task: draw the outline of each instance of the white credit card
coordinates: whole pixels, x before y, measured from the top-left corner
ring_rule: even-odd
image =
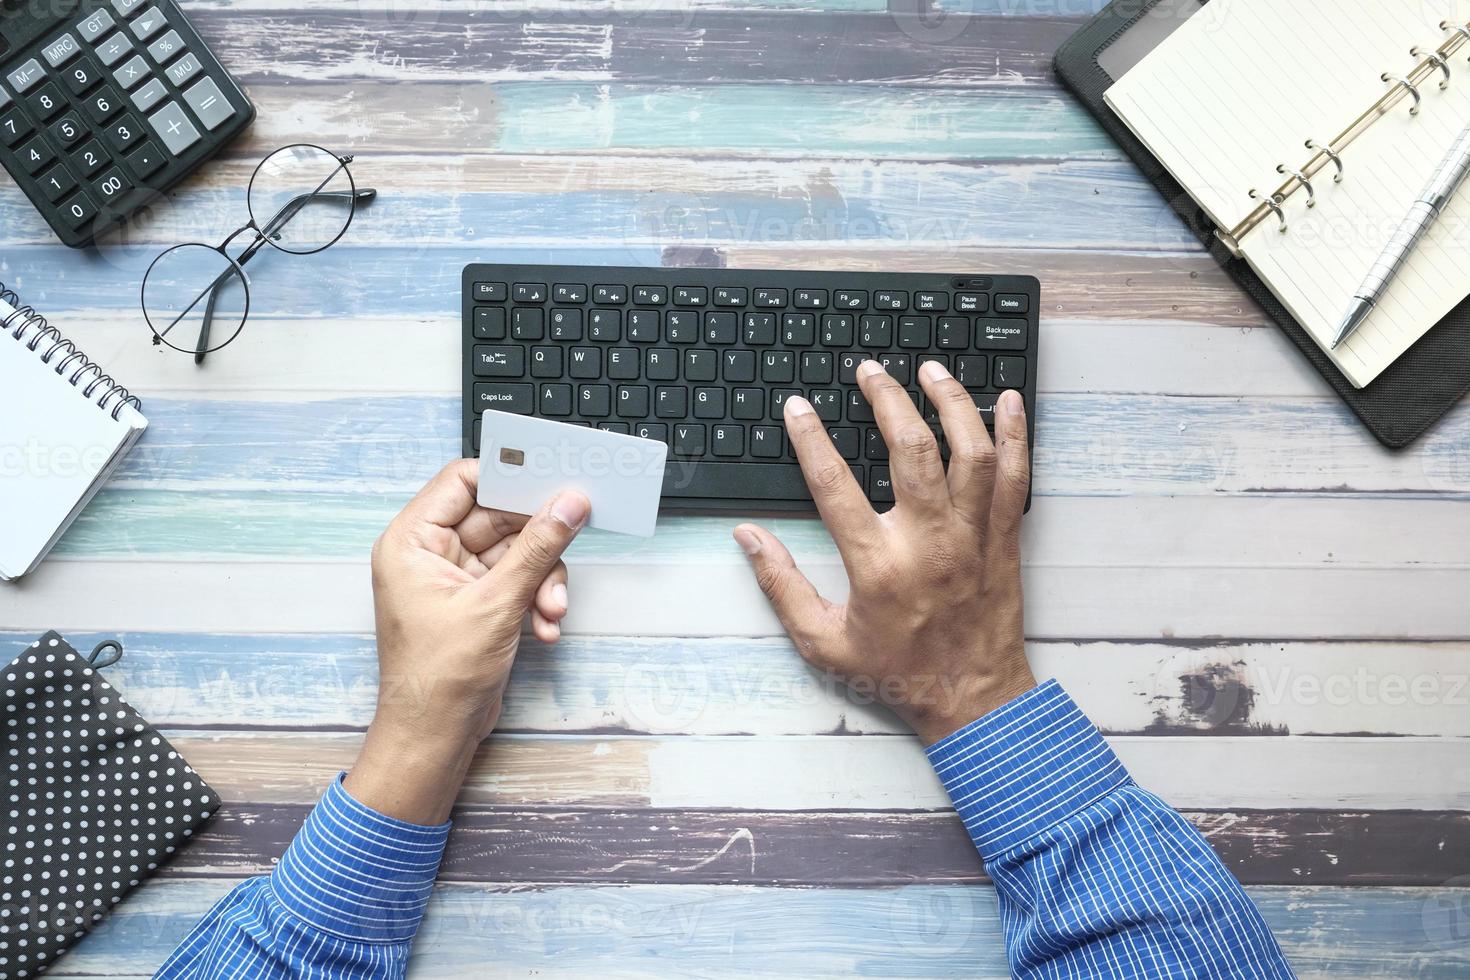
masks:
[[[592,502],[588,527],[649,538],[654,533],[668,451],[666,443],[544,419],[490,410],[481,414],[481,460],[477,502],[487,508],[528,515],[538,512],[554,495],[565,490],[579,490]]]

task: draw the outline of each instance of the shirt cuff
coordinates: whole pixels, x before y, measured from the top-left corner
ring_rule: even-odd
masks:
[[[926,752],[983,859],[990,861],[1132,781],[1106,741],[1054,679],[1017,698],[929,747]]]
[[[291,914],[317,929],[347,940],[363,942],[406,942],[415,936],[431,893],[451,824],[421,826],[383,815],[354,799],[344,788],[340,773],[315,807],[270,876],[272,890],[280,904]]]

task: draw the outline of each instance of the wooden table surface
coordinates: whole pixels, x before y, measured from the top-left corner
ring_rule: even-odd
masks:
[[[1107,733],[1140,781],[1188,813],[1250,889],[1303,977],[1456,977],[1470,972],[1470,603],[1470,410],[1459,408],[1407,453],[1385,452],[1206,255],[1049,72],[1050,53],[1098,7],[1098,0],[978,0],[922,19],[885,12],[885,0],[215,0],[185,6],[260,106],[254,130],[115,246],[83,255],[59,247],[11,184],[0,187],[0,274],[145,399],[148,437],[34,578],[0,592],[7,645],[56,626],[81,646],[119,634],[129,651],[111,678],[184,752],[228,801],[213,827],[52,972],[58,977],[148,975],[208,905],[244,877],[268,871],[326,782],[351,759],[372,709],[375,675],[367,559],[372,540],[412,491],[459,449],[459,270],[470,260],[1032,273],[1044,281],[1034,507],[1025,532],[1029,638],[1037,673],[1059,677]],[[728,536],[734,518],[670,517],[647,544],[589,533],[573,552],[569,637],[553,651],[527,644],[501,726],[472,775],[415,961],[414,976],[1005,976],[993,891],[917,744],[886,714],[829,688],[794,656]],[[154,252],[179,240],[216,241],[243,220],[249,171],[272,148],[303,139],[357,154],[357,181],[381,191],[338,247],[309,259],[266,253],[252,264],[255,311],[243,337],[205,367],[149,345],[136,286]],[[812,520],[776,521],[801,561],[835,594],[845,587],[830,539]]]

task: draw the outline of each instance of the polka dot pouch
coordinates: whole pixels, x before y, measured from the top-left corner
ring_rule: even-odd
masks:
[[[53,631],[20,652],[0,651],[0,742],[3,746],[4,804],[0,820],[0,980],[39,976],[131,890],[163,863],[219,808],[220,800],[159,733],[129,706],[98,671],[122,656],[118,643],[103,643],[88,656],[80,655]]]

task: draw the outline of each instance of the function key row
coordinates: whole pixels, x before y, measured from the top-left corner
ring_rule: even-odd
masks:
[[[638,285],[632,286],[632,305],[695,307],[710,305],[726,308],[776,308],[857,310],[872,309],[903,312],[911,307],[918,312],[998,313],[1023,315],[1030,312],[1029,296],[1017,293],[1001,293],[993,297],[983,292],[914,291],[886,290],[873,291],[854,289],[839,290],[767,288],[678,286]],[[590,301],[596,304],[627,304],[629,289],[621,285],[594,284],[589,292],[588,284],[564,283],[526,283],[474,282],[472,296],[476,302],[504,302],[508,295],[517,303],[553,302],[563,304],[582,304]]]

